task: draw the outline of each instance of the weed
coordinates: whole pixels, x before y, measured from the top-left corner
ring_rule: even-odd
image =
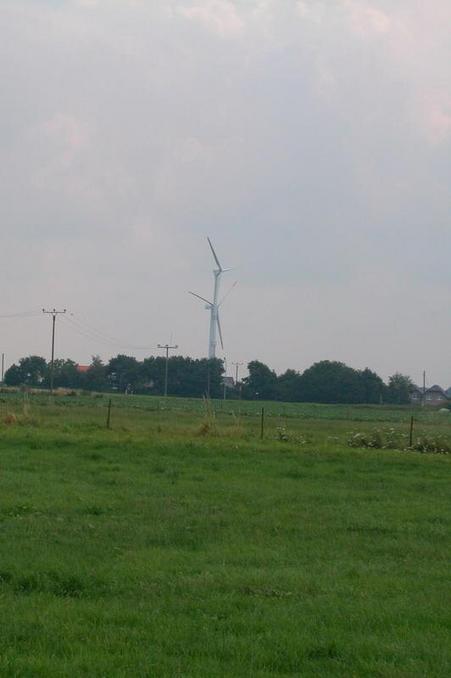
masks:
[[[414,450],[426,453],[436,453],[447,454],[451,452],[451,443],[449,439],[442,435],[436,435],[422,436],[414,441],[410,447],[407,434],[391,427],[386,429],[375,429],[369,432],[352,432],[348,438],[348,447],[381,449],[408,450]]]

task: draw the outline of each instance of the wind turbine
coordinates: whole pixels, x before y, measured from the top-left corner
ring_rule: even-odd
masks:
[[[209,339],[208,358],[212,359],[216,357],[217,332],[218,330],[221,347],[224,348],[222,331],[219,316],[219,309],[231,290],[226,295],[221,301],[218,301],[221,278],[222,274],[233,269],[229,268],[224,269],[221,265],[211,242],[209,238],[207,238],[213,257],[217,266],[213,271],[214,279],[214,288],[212,301],[209,300],[193,292],[188,293],[205,302],[205,308],[210,311],[210,320]],[[235,282],[231,289],[237,284]]]

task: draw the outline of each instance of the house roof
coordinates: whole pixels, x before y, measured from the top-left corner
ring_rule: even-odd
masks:
[[[86,373],[88,371],[90,366],[88,365],[79,365],[77,364],[76,368],[78,372],[82,373]]]
[[[438,391],[436,392],[443,394],[441,395],[446,395],[445,391],[442,388],[442,387],[437,384],[433,384],[435,385],[430,387],[426,392],[429,393],[432,391]]]
[[[431,393],[435,392],[446,397],[448,397],[446,392],[438,385],[433,385],[433,386],[428,389],[427,389],[426,393]]]

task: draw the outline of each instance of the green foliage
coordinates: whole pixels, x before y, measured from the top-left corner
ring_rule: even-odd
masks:
[[[355,432],[366,432],[369,422],[385,417],[382,428],[405,433],[409,420],[406,408],[267,403],[267,440],[260,442],[258,428],[261,403],[211,402],[192,400],[113,395],[113,430],[105,429],[106,406],[110,396],[50,398],[32,394],[29,407],[41,426],[0,425],[0,457],[2,461],[2,491],[0,499],[0,610],[5,620],[0,637],[0,675],[10,676],[262,676],[431,676],[447,676],[450,663],[448,586],[450,537],[449,457],[370,449],[348,449],[345,443],[352,419]],[[433,413],[421,414],[421,438],[449,431],[449,423]],[[1,412],[21,411],[22,394],[1,393]],[[200,422],[214,417],[216,435],[198,436]],[[241,406],[239,436],[233,413]]]
[[[379,376],[368,368],[359,371],[337,361],[319,361],[301,373],[290,369],[279,376],[261,361],[251,361],[248,365],[248,376],[244,378],[240,386],[229,390],[228,397],[252,400],[277,400],[285,402],[344,403],[351,404],[360,403],[373,404],[385,402],[396,404],[407,404],[412,383],[409,377],[398,374],[392,375],[388,388]],[[73,361],[57,359],[54,364],[54,386],[64,388],[154,395],[162,395],[164,391],[166,360],[164,356],[151,356],[139,362],[135,357],[119,354],[105,365],[99,356],[94,356],[87,372],[80,372]],[[173,396],[188,397],[201,397],[205,395],[215,398],[222,397],[224,366],[221,360],[194,359],[181,356],[170,356],[168,363],[168,393]],[[11,366],[5,376],[5,383],[10,386],[26,386],[49,388],[49,367],[43,358],[31,356],[20,360],[18,365]]]
[[[369,432],[358,431],[350,434],[348,440],[348,446],[355,448],[392,449],[401,450],[412,450],[426,453],[447,454],[451,453],[451,438],[442,434],[429,434],[414,438],[410,447],[409,434],[391,427],[375,429]]]
[[[100,391],[106,390],[108,386],[107,375],[107,369],[103,362],[99,356],[93,356],[88,371],[82,375],[82,383],[83,387],[89,390]]]
[[[367,432],[360,431],[351,433],[348,440],[349,447],[361,448],[388,449],[394,449],[403,450],[407,449],[409,442],[407,434],[391,427],[389,428],[380,428]]]
[[[340,362],[328,361],[327,360],[316,363],[302,374],[301,381],[301,385],[302,399],[308,402],[331,403],[358,403],[365,402],[365,391],[359,373],[351,368]]]
[[[409,403],[410,397],[410,393],[413,387],[413,382],[409,377],[396,372],[394,375],[390,376],[388,384],[387,395],[388,402],[399,404],[405,404]]]
[[[254,400],[258,399],[263,400],[272,400],[276,399],[277,393],[277,374],[260,361],[252,361],[247,366],[249,375],[243,381],[243,397]]]
[[[286,402],[294,402],[302,400],[302,388],[301,375],[295,370],[290,369],[277,377],[277,399]]]
[[[44,358],[32,355],[24,358],[21,358],[18,365],[12,365],[5,373],[4,378],[5,384],[11,386],[26,385],[32,387],[37,387],[42,386],[47,374],[47,364]]]
[[[80,374],[78,370],[75,362],[69,359],[55,359],[54,364],[54,387],[57,388],[61,387],[74,389],[79,388],[82,386],[83,375]],[[49,369],[44,384],[47,388],[49,385]]]
[[[133,390],[133,391],[142,389],[144,378],[140,365],[136,358],[120,354],[110,360],[106,368],[106,373],[109,383],[112,388],[122,392]]]
[[[368,404],[372,403],[373,404],[382,403],[386,394],[386,386],[381,378],[374,372],[367,368],[358,373],[363,391],[363,402]]]
[[[412,449],[414,449],[424,453],[447,454],[451,454],[451,442],[450,438],[443,435],[426,435],[417,439],[413,444]]]

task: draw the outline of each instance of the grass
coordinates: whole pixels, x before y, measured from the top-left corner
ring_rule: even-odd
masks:
[[[114,397],[111,430],[105,430],[107,398],[31,398],[25,411],[20,397],[7,394],[2,403],[2,418],[14,412],[17,421],[0,425],[0,609],[3,619],[0,647],[0,676],[172,676],[403,676],[449,676],[451,662],[449,588],[450,524],[450,456],[388,450],[351,449],[345,444],[350,431],[365,430],[379,422],[408,430],[409,409],[267,404],[265,440],[259,441],[259,403],[217,403],[214,430],[204,426],[210,417],[198,400]],[[450,422],[443,415],[419,411],[416,425],[420,433],[450,435]],[[288,440],[279,440],[278,427],[288,431]]]

